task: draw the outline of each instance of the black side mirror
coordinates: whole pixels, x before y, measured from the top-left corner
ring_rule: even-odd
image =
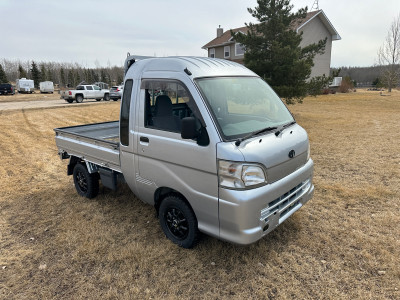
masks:
[[[196,128],[196,119],[193,117],[186,117],[181,120],[181,137],[184,139],[193,139],[197,137],[198,136],[198,132]]]

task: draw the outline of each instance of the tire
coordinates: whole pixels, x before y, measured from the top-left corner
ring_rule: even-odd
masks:
[[[90,199],[96,197],[99,191],[99,180],[97,174],[90,174],[87,169],[83,164],[79,163],[75,165],[73,172],[73,176],[75,187],[79,195]]]
[[[101,101],[101,98],[96,98],[96,101]]]
[[[103,100],[105,101],[109,101],[110,100],[110,96],[107,92],[104,96]]]
[[[179,246],[185,248],[192,248],[198,241],[200,234],[196,217],[190,206],[178,196],[170,195],[162,200],[159,210],[159,218],[160,224],[167,238]]]
[[[82,103],[83,101],[83,96],[81,95],[76,95],[76,102],[78,103]]]
[[[118,98],[113,98],[113,101],[118,101],[120,99]]]
[[[73,99],[67,99],[65,100],[69,103],[73,103]]]

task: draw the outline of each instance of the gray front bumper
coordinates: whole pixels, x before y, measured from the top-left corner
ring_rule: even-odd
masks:
[[[312,198],[314,191],[314,185],[312,184],[313,170],[313,161],[310,159],[305,165],[291,174],[273,183],[258,188],[247,190],[233,190],[222,188],[219,189],[219,210],[220,232],[220,238],[238,244],[250,244],[262,238],[277,227]]]

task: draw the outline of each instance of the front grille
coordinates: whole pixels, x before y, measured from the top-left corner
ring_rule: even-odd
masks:
[[[261,210],[261,220],[264,220],[264,222],[268,222],[270,216],[279,214],[280,221],[300,204],[300,199],[304,192],[309,186],[310,180],[307,180],[302,182],[276,199],[270,202],[267,207]]]

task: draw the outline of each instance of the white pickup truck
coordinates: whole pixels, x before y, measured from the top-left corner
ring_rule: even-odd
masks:
[[[107,89],[102,89],[98,86],[94,85],[81,85],[77,86],[76,90],[70,90],[62,91],[61,94],[61,99],[63,99],[69,103],[71,103],[75,100],[77,103],[81,103],[84,99],[95,99],[99,102],[102,98],[106,101],[110,101],[110,91]]]

